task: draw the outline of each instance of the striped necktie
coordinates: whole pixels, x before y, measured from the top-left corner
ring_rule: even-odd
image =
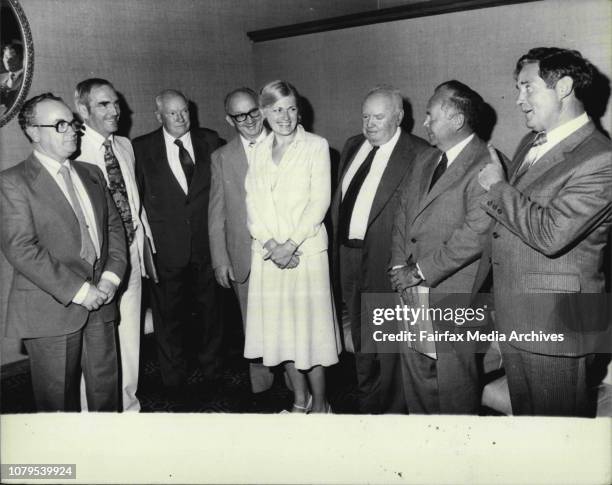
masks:
[[[529,150],[526,155],[524,159],[516,173],[515,180],[519,178],[525,174],[531,166],[535,163],[538,158],[539,152],[539,147],[547,142],[546,132],[539,132],[534,139]]]

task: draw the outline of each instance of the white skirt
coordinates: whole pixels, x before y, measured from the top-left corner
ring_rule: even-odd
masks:
[[[338,362],[338,355],[341,349],[341,343],[330,284],[327,251],[300,257],[300,264],[294,269],[280,269],[270,260],[264,261],[260,252],[253,251],[249,287],[244,356],[248,358],[263,358],[264,365],[272,367],[286,361],[294,361],[297,369],[307,370],[316,365],[329,366]]]

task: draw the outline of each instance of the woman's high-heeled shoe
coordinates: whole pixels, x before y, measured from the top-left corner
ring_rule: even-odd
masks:
[[[310,412],[312,408],[312,394],[309,394],[305,406],[301,406],[296,404],[293,404],[292,409],[291,411],[285,410],[287,409],[283,410],[278,414],[284,414],[297,413],[306,414],[310,413]]]
[[[309,394],[305,406],[301,406],[293,403],[293,407],[292,412],[298,413],[302,413],[309,414],[312,408],[312,403],[313,399],[312,394]]]

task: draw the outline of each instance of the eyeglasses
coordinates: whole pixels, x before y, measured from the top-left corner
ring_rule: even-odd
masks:
[[[245,122],[248,116],[252,121],[261,117],[261,113],[258,107],[253,109],[247,113],[241,113],[233,115],[229,114],[228,115],[235,121],[239,123]]]
[[[72,129],[76,132],[80,131],[81,127],[82,127],[82,123],[76,119],[74,119],[69,122],[64,120],[60,120],[54,124],[35,124],[29,126],[38,127],[46,127],[55,128],[56,132],[61,133],[67,133],[68,127],[72,127]]]

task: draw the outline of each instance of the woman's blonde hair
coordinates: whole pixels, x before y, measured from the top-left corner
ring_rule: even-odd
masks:
[[[262,109],[267,107],[277,102],[278,100],[287,96],[293,95],[297,102],[299,98],[296,88],[289,82],[281,80],[276,80],[268,83],[261,88],[259,95],[259,104]]]

